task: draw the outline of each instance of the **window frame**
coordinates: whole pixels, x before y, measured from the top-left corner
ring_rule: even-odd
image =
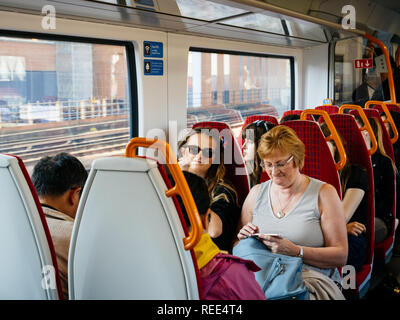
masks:
[[[126,41],[107,39],[76,36],[32,32],[9,30],[0,29],[0,37],[7,37],[31,39],[36,39],[52,41],[77,42],[82,43],[96,44],[113,45],[124,46],[126,51],[126,58],[128,78],[127,82],[129,86],[128,93],[130,98],[129,115],[129,126],[130,138],[137,137],[139,134],[139,116],[138,97],[137,76],[136,71],[135,50],[133,42]]]

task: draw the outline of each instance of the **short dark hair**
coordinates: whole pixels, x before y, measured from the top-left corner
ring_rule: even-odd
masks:
[[[32,175],[32,182],[39,196],[59,196],[63,194],[67,191],[74,188],[83,187],[86,181],[88,174],[81,162],[75,157],[67,153],[60,153],[54,156],[48,156],[41,158],[37,164],[34,167]]]
[[[280,124],[285,123],[283,122],[289,121],[300,120],[300,115],[296,114],[290,114],[283,116],[280,120]]]
[[[204,179],[194,174],[186,171],[182,171],[185,177],[188,185],[191,192],[196,205],[200,216],[202,216],[206,214],[210,206],[210,197],[207,186]],[[178,201],[182,211],[186,224],[189,228],[190,224],[191,226],[188,216],[184,207],[182,199],[178,195]]]

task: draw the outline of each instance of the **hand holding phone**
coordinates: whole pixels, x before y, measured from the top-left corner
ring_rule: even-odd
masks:
[[[265,235],[275,237],[282,238],[282,235],[275,233],[265,233],[267,234],[259,233],[255,233],[250,236],[258,238],[261,236],[259,235]]]

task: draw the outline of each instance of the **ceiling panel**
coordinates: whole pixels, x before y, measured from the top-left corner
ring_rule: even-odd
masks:
[[[109,0],[109,2],[88,0],[37,0],[33,1],[19,0],[0,0],[0,6],[12,11],[25,12],[42,15],[41,8],[48,3],[54,6],[59,17],[73,18],[78,20],[107,22],[113,24],[167,31],[185,34],[198,34],[202,36],[208,35],[212,37],[235,39],[251,42],[285,46],[304,47],[316,45],[326,42],[322,26],[271,12],[263,11],[258,8],[253,8],[253,13],[241,6],[237,6],[233,1],[229,7],[229,2],[198,0],[146,0],[147,5],[154,1],[154,9],[150,10],[133,8],[138,3],[144,3],[143,0],[139,1],[129,0],[125,1]],[[287,31],[281,21],[286,20]],[[122,3],[125,5],[116,5],[112,3]]]

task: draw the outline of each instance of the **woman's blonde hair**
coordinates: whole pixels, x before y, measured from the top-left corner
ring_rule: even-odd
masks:
[[[344,167],[339,171],[340,182],[341,186],[342,196],[342,198],[347,190],[347,184],[351,174],[351,169],[352,165],[348,157]],[[346,141],[339,131],[337,131],[340,140],[345,151],[345,154],[348,156],[349,154],[347,147],[347,143]],[[326,143],[331,143],[334,145],[335,149],[334,160],[336,163],[340,161],[340,157],[338,149],[335,142],[332,140]],[[324,123],[326,122],[322,123],[320,127],[325,137],[328,137],[331,133],[326,123]],[[362,169],[365,171],[364,167]]]
[[[178,146],[178,150],[182,150],[185,146],[190,137],[198,134],[202,134],[208,136],[216,141],[218,146],[215,152],[219,152],[219,161],[212,163],[211,167],[207,171],[205,179],[211,199],[211,203],[218,201],[222,196],[228,203],[229,201],[228,197],[224,194],[221,194],[218,196],[215,195],[215,188],[218,184],[224,186],[236,194],[236,200],[237,198],[237,194],[233,186],[232,186],[224,180],[226,172],[226,168],[224,162],[224,148],[222,139],[220,139],[219,135],[216,129],[203,127],[205,128],[195,128],[190,131],[186,136],[184,140],[179,142]],[[182,155],[178,155],[178,159],[179,157]]]
[[[269,131],[263,135],[261,137],[257,151],[261,159],[267,158],[270,154],[276,150],[289,153],[293,156],[293,160],[296,168],[297,166],[300,170],[304,167],[305,150],[305,146],[303,142],[299,139],[294,130],[284,125],[280,125],[273,128]]]
[[[383,139],[383,135],[382,128],[378,119],[374,117],[370,117],[372,118],[368,118],[368,120],[370,124],[374,134],[377,141],[378,148],[377,151],[382,155],[387,158],[391,160],[392,166],[395,172],[397,173],[397,170],[394,162],[387,154],[384,147]],[[360,124],[364,125],[364,123],[361,117],[357,114],[355,117],[356,121]]]
[[[377,139],[378,149],[381,154],[391,160],[392,166],[395,172],[397,172],[397,170],[394,162],[393,161],[386,152],[384,147],[383,138],[383,133],[382,128],[378,119],[376,118],[368,118],[370,124],[376,138]]]

